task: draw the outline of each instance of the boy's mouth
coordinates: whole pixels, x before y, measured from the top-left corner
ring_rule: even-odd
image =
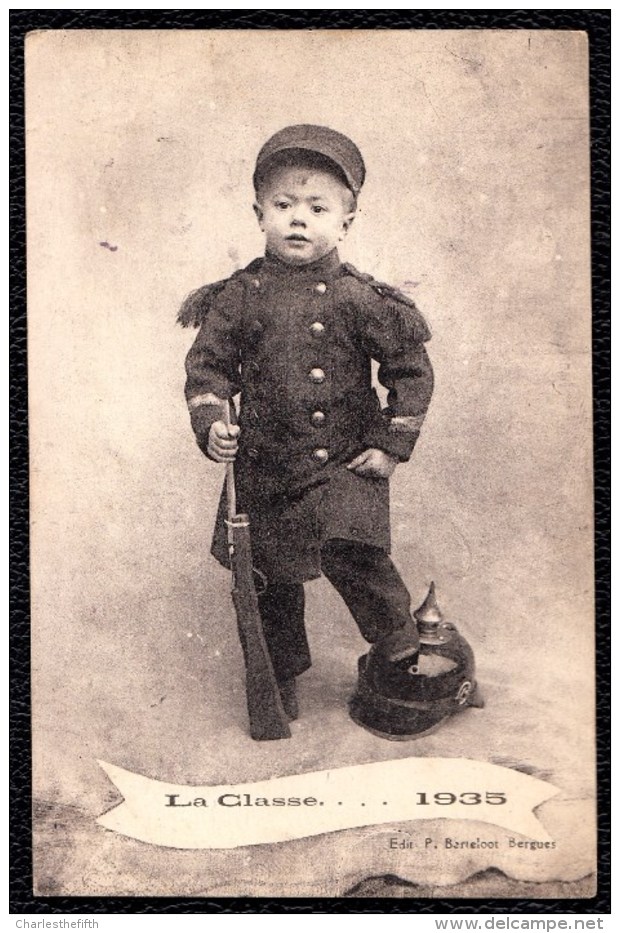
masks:
[[[286,241],[301,242],[310,242],[308,238],[300,234],[293,234],[286,237]]]

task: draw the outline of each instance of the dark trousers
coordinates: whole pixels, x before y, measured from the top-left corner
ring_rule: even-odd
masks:
[[[365,639],[372,643],[400,628],[410,620],[410,594],[391,560],[383,550],[365,544],[341,540],[330,540],[321,549],[321,560],[323,573],[341,595]],[[281,683],[302,673],[310,667],[311,661],[304,623],[304,584],[278,584],[268,585],[259,596],[259,605],[265,635],[277,681]]]

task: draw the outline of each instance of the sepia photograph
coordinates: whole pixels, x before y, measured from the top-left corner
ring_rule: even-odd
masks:
[[[588,35],[574,30],[431,29],[375,30],[45,29],[27,34],[25,50],[29,440],[30,447],[34,896],[488,899],[593,899],[597,891],[594,557]]]

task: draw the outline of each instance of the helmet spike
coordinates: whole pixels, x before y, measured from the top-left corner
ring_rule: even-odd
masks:
[[[428,593],[424,601],[421,605],[413,614],[415,618],[418,622],[421,633],[430,633],[436,631],[438,625],[442,622],[444,617],[437,603],[434,580],[430,586]]]

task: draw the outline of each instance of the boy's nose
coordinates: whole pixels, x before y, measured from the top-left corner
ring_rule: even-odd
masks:
[[[302,209],[298,208],[293,211],[291,218],[291,226],[301,226],[305,227],[306,223],[304,215]]]

